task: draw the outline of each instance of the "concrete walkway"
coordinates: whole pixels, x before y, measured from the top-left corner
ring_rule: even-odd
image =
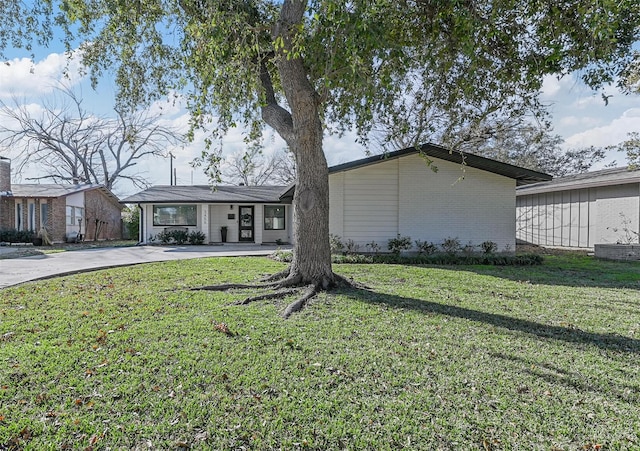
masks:
[[[153,262],[208,257],[239,256],[261,256],[268,255],[278,248],[286,248],[281,246],[276,246],[245,244],[227,244],[218,246],[144,246],[89,249],[18,258],[0,259],[0,289],[29,281],[105,268]]]

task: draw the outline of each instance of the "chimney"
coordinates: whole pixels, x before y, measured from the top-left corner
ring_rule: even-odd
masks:
[[[0,157],[0,195],[11,195],[11,160],[4,157]]]

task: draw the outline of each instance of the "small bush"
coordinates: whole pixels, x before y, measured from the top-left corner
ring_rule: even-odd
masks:
[[[205,238],[206,238],[204,233],[199,231],[193,231],[188,234],[188,242],[193,245],[200,245],[204,244]]]
[[[332,263],[341,264],[341,263],[350,264],[348,263],[355,264],[368,264],[375,263],[374,256],[370,255],[354,254],[349,254],[345,255],[336,255],[332,256]]]
[[[331,234],[329,236],[329,240],[331,252],[333,254],[337,254],[341,253],[344,249],[344,245],[341,240],[341,239],[342,238],[337,235]]]
[[[438,250],[438,246],[435,243],[427,241],[416,240],[415,243],[419,255],[425,254],[426,255],[431,255],[435,254]]]
[[[357,244],[354,240],[350,239],[346,241],[345,247],[347,254],[354,254],[358,253],[360,249],[360,245]]]
[[[369,252],[376,254],[380,251],[381,248],[379,244],[374,241],[371,242],[366,244],[365,246]]]
[[[31,243],[33,239],[36,235],[35,232],[28,230],[6,229],[2,229],[4,230],[0,230],[0,242],[17,243]]]
[[[172,241],[172,237],[170,232],[166,231],[161,231],[155,236],[154,241],[157,240],[161,242],[163,244],[168,244]]]
[[[160,241],[161,244],[173,244],[182,245],[188,242],[191,244],[203,244],[205,239],[204,233],[198,231],[194,231],[190,233],[186,230],[163,230],[156,235],[153,239],[153,241]]]
[[[471,256],[441,254],[408,256],[403,256],[391,254],[366,255],[358,254],[350,254],[346,255],[338,254],[332,256],[332,263],[341,264],[380,264],[433,265],[481,265],[504,266],[525,266],[538,265],[543,263],[543,257],[538,254],[511,255],[495,254],[479,254]],[[288,263],[292,262],[293,252],[290,250],[277,250],[270,255],[271,258],[277,261]]]
[[[473,255],[476,251],[476,246],[474,245],[470,242],[469,242],[463,247],[462,248],[462,253],[466,255]]]
[[[290,250],[284,250],[278,249],[268,256],[274,260],[281,262],[289,263],[292,261],[293,257],[293,252]]]
[[[461,248],[461,244],[459,238],[453,238],[449,237],[445,239],[441,245],[441,247],[446,254],[451,255],[455,255],[460,252]]]
[[[457,255],[447,254],[441,254],[409,256],[391,255],[384,255],[368,256],[368,259],[361,261],[357,258],[353,258],[352,261],[342,261],[339,263],[376,263],[387,264],[450,265],[481,265],[504,266],[526,266],[543,264],[543,256],[536,254],[512,255],[494,254]]]
[[[412,246],[412,242],[410,237],[406,236],[401,236],[398,233],[397,237],[388,241],[388,249],[391,253],[395,255],[399,255],[404,250],[409,250]]]
[[[171,237],[172,237],[176,244],[180,245],[185,244],[188,240],[189,233],[185,230],[174,230],[170,232]]]
[[[484,254],[492,254],[496,252],[498,247],[497,243],[493,242],[494,241],[487,240],[480,244],[480,248]]]

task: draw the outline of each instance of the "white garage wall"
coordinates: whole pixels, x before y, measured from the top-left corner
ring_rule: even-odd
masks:
[[[419,155],[409,155],[403,157],[330,175],[330,231],[346,240],[351,239],[362,247],[374,240],[385,251],[388,240],[400,235],[440,244],[446,238],[459,238],[463,245],[471,242],[476,245],[488,240],[496,242],[500,249],[515,248],[515,180],[484,171],[441,160],[433,159],[438,171],[434,172]]]
[[[354,169],[344,174],[343,235],[344,240],[352,239],[362,246],[373,241],[386,244],[388,239],[397,236],[398,232],[398,160],[392,160],[387,162]]]

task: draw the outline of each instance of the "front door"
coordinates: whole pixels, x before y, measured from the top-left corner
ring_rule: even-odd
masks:
[[[254,206],[239,206],[239,241],[250,242],[254,242]]]

